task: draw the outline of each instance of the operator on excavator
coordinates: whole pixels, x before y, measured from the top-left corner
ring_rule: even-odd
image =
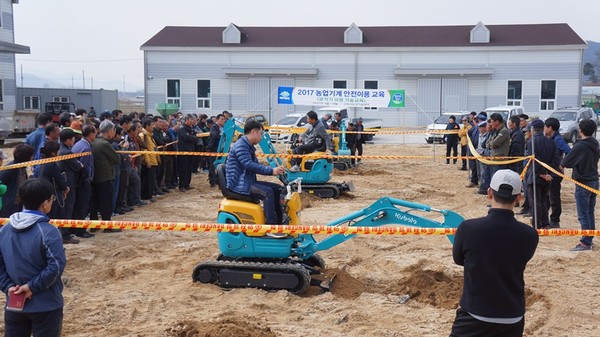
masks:
[[[309,111],[307,114],[307,122],[311,125],[302,135],[303,144],[293,149],[293,154],[308,154],[318,150],[326,150],[327,154],[331,154],[334,147],[332,140],[326,130],[326,126],[319,121],[317,113],[313,111]],[[290,169],[291,172],[299,172],[300,170],[299,163],[301,162],[301,158],[293,158],[291,161],[292,166]]]
[[[282,220],[282,211],[279,203],[282,186],[275,183],[261,181],[257,181],[256,174],[269,175],[279,175],[285,173],[285,169],[281,166],[273,168],[263,165],[259,163],[255,153],[256,151],[254,146],[259,143],[262,137],[263,129],[263,125],[255,121],[248,121],[244,127],[244,136],[240,137],[233,146],[230,151],[226,163],[226,169],[227,189],[239,194],[246,195],[262,200],[266,224],[280,224]]]

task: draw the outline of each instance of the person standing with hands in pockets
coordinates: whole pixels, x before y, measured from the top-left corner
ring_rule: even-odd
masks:
[[[24,205],[23,211],[12,214],[9,223],[0,229],[0,284],[2,291],[8,295],[7,303],[11,304],[18,303],[22,306],[15,308],[8,304],[5,309],[5,336],[32,336],[55,337],[60,336],[63,317],[63,287],[61,276],[67,264],[61,236],[57,228],[50,224],[46,213],[50,212],[55,198],[53,185],[45,179],[33,178],[25,181],[18,189],[18,194]]]

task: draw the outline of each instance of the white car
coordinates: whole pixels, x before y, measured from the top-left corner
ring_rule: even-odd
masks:
[[[307,117],[305,113],[292,113],[294,114],[289,114],[270,126],[269,133],[273,142],[289,143],[291,137],[293,133],[299,133],[297,132],[286,132],[285,129],[298,128],[304,127],[307,123]]]
[[[444,133],[435,133],[438,131],[445,130],[450,116],[455,116],[456,118],[455,122],[462,128],[463,127],[461,122],[462,118],[466,116],[468,117],[471,114],[468,112],[459,112],[455,113],[445,113],[436,118],[432,124],[427,125],[427,129],[428,133],[425,135],[425,139],[428,144],[431,144],[435,142],[444,143]]]

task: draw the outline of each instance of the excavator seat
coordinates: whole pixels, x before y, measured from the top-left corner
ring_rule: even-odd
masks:
[[[256,198],[253,198],[249,195],[245,195],[234,192],[227,188],[226,171],[226,164],[219,164],[216,169],[217,173],[218,181],[218,185],[223,195],[227,199],[229,199],[250,202],[259,204],[260,200]]]

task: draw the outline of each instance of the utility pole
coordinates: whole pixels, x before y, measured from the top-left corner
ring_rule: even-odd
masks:
[[[86,71],[82,70],[82,77],[83,85],[83,89],[85,89],[85,72]]]

